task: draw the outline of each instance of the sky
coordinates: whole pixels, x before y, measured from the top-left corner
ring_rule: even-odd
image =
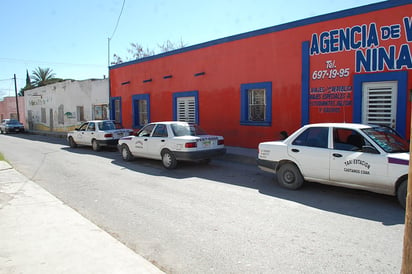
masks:
[[[15,96],[14,74],[16,74],[18,91],[26,85],[26,69],[30,74],[38,67],[52,69],[57,78],[81,80],[96,78],[101,79],[108,76],[109,52],[111,62],[114,53],[125,59],[131,55],[127,52],[131,43],[138,43],[144,47],[159,53],[159,45],[169,40],[174,43],[182,42],[188,46],[251,31],[338,11],[379,2],[383,0],[318,0],[314,1],[300,0],[210,0],[206,1],[184,0],[72,0],[68,1],[56,0],[0,0],[0,100],[5,96]]]

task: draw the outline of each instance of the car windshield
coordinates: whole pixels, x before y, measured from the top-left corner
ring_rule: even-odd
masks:
[[[7,119],[6,124],[20,124],[20,122],[16,120],[8,120]]]
[[[207,135],[207,133],[202,129],[199,126],[191,124],[187,124],[175,123],[177,124],[172,124],[171,126],[174,136],[190,136]]]
[[[380,147],[386,152],[390,153],[405,152],[409,152],[409,146],[408,142],[386,128],[378,126],[361,130],[368,136]]]
[[[99,122],[97,123],[100,130],[112,130],[116,129],[116,128],[113,122],[111,121],[102,121],[104,122]]]

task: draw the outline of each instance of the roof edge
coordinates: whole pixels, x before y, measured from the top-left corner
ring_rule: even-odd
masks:
[[[208,47],[229,42],[235,41],[257,36],[281,31],[331,20],[339,19],[343,18],[381,10],[405,5],[412,4],[412,0],[388,0],[386,1],[367,5],[330,13],[326,14],[298,20],[274,26],[264,28],[234,35],[209,41],[194,45],[158,54],[151,56],[129,61],[119,64],[109,66],[109,70],[119,68],[130,65],[158,59],[164,57],[178,54]]]

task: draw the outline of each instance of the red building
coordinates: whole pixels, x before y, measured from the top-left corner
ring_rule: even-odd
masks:
[[[293,22],[233,36],[117,65],[110,67],[110,91],[111,117],[122,122],[124,126],[138,128],[148,122],[167,120],[184,120],[197,123],[212,134],[224,135],[226,145],[252,148],[256,148],[259,142],[278,139],[280,130],[291,132],[305,124],[319,122],[354,122],[384,124],[392,127],[409,139],[410,131],[410,99],[412,91],[412,66],[411,53],[412,31],[412,1],[398,0],[384,2]]]

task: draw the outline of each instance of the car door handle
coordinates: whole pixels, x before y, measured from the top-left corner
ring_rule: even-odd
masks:
[[[331,154],[335,157],[339,158],[342,157],[342,154],[336,153]]]
[[[291,151],[296,153],[301,151],[298,150],[300,149],[291,149]]]
[[[164,138],[162,141],[161,139],[161,142],[165,142]]]
[[[148,141],[147,137],[145,140],[144,138],[144,141]]]

